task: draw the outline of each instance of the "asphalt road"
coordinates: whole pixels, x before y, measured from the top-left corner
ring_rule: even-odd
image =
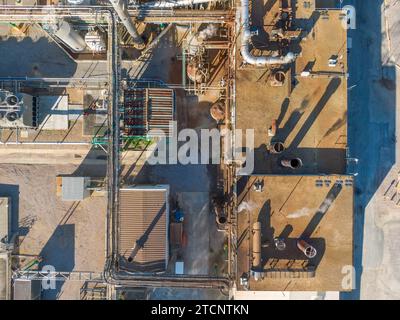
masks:
[[[380,204],[381,198],[377,197],[377,190],[387,176],[396,161],[396,66],[384,65],[382,61],[385,54],[385,26],[383,22],[381,10],[384,0],[356,0],[352,1],[344,1],[343,5],[350,4],[356,7],[356,30],[349,30],[349,35],[352,39],[352,46],[349,57],[349,75],[348,84],[349,90],[348,123],[349,156],[358,159],[358,165],[351,170],[358,172],[355,185],[354,224],[354,264],[356,271],[356,289],[349,294],[341,294],[342,299],[374,298],[379,299],[385,298],[385,294],[379,293],[385,285],[383,278],[377,281],[382,270],[389,271],[384,264],[389,262],[383,259],[388,241],[396,241],[399,233],[391,232],[385,234],[385,229],[377,225],[377,218],[381,213]]]

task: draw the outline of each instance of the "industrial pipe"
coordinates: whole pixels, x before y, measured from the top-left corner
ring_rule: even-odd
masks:
[[[259,270],[261,266],[261,222],[255,222],[253,225],[253,249],[252,247],[253,253],[253,268]]]
[[[160,0],[161,1],[157,1],[149,2],[138,5],[133,4],[133,7],[145,8],[149,8],[153,9],[158,8],[173,8],[177,7],[190,6],[199,4],[210,3],[214,3],[223,1],[227,1],[225,0],[178,0],[174,1]]]
[[[290,52],[285,56],[263,56],[257,57],[251,54],[249,47],[249,42],[251,38],[250,26],[249,19],[249,0],[241,0],[241,7],[238,7],[237,11],[238,15],[241,14],[241,19],[243,27],[241,42],[241,53],[244,60],[247,64],[257,65],[258,66],[280,64],[278,65],[288,64],[294,61],[296,57],[294,53]]]
[[[125,1],[127,0],[110,0],[110,2],[118,15],[121,21],[124,25],[128,32],[131,36],[134,42],[134,46],[139,50],[144,49],[145,45],[143,40],[141,36],[139,34],[134,23],[130,17],[127,8]]]
[[[262,263],[261,242],[261,222],[255,222],[253,225],[253,232],[252,230],[253,236],[252,257],[253,259],[251,271],[251,275],[253,276],[255,281],[259,281],[263,278]]]

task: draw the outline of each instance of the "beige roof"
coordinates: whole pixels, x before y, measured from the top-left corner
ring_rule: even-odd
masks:
[[[262,233],[261,242],[266,245],[261,248],[262,262],[262,269],[264,273],[264,280],[256,281],[251,277],[249,291],[347,291],[351,289],[342,287],[344,272],[348,266],[353,266],[353,204],[354,199],[353,177],[345,175],[315,176],[276,176],[251,176],[244,188],[238,188],[238,197],[239,207],[237,235],[240,240],[237,249],[238,277],[252,268],[253,240],[252,231],[254,222],[260,222]],[[297,239],[306,239],[317,251],[317,255],[312,259],[307,259],[297,246]],[[286,248],[281,251],[276,249],[274,242],[275,237],[284,240]],[[253,189],[255,181],[259,181],[264,186],[260,192]],[[243,290],[239,284],[238,289]]]
[[[165,262],[165,268],[168,258],[167,228],[168,226],[168,187],[157,186],[157,187],[123,189],[120,190],[119,224],[120,228],[118,237],[119,249],[119,254],[127,260],[134,250],[139,241],[142,245],[133,258],[133,263],[146,264],[157,262]]]

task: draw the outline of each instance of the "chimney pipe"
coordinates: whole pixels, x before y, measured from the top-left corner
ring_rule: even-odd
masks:
[[[302,161],[300,158],[295,158],[293,159],[283,159],[281,160],[281,164],[284,168],[285,167],[293,169],[297,169],[303,166]]]
[[[309,257],[310,259],[315,257],[317,253],[316,249],[305,241],[301,239],[297,240],[297,245],[298,249],[302,251],[308,259]]]
[[[140,50],[144,49],[145,45],[143,40],[141,36],[139,34],[134,23],[128,13],[126,0],[110,0],[110,2],[118,15],[121,21],[124,25],[128,32],[131,36],[134,42],[134,46],[138,49]]]

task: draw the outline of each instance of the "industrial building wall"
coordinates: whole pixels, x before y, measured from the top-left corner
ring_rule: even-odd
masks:
[[[10,296],[10,280],[11,282],[10,275],[10,270],[9,261],[8,257],[9,257],[8,253],[0,253],[0,300],[9,300]]]

